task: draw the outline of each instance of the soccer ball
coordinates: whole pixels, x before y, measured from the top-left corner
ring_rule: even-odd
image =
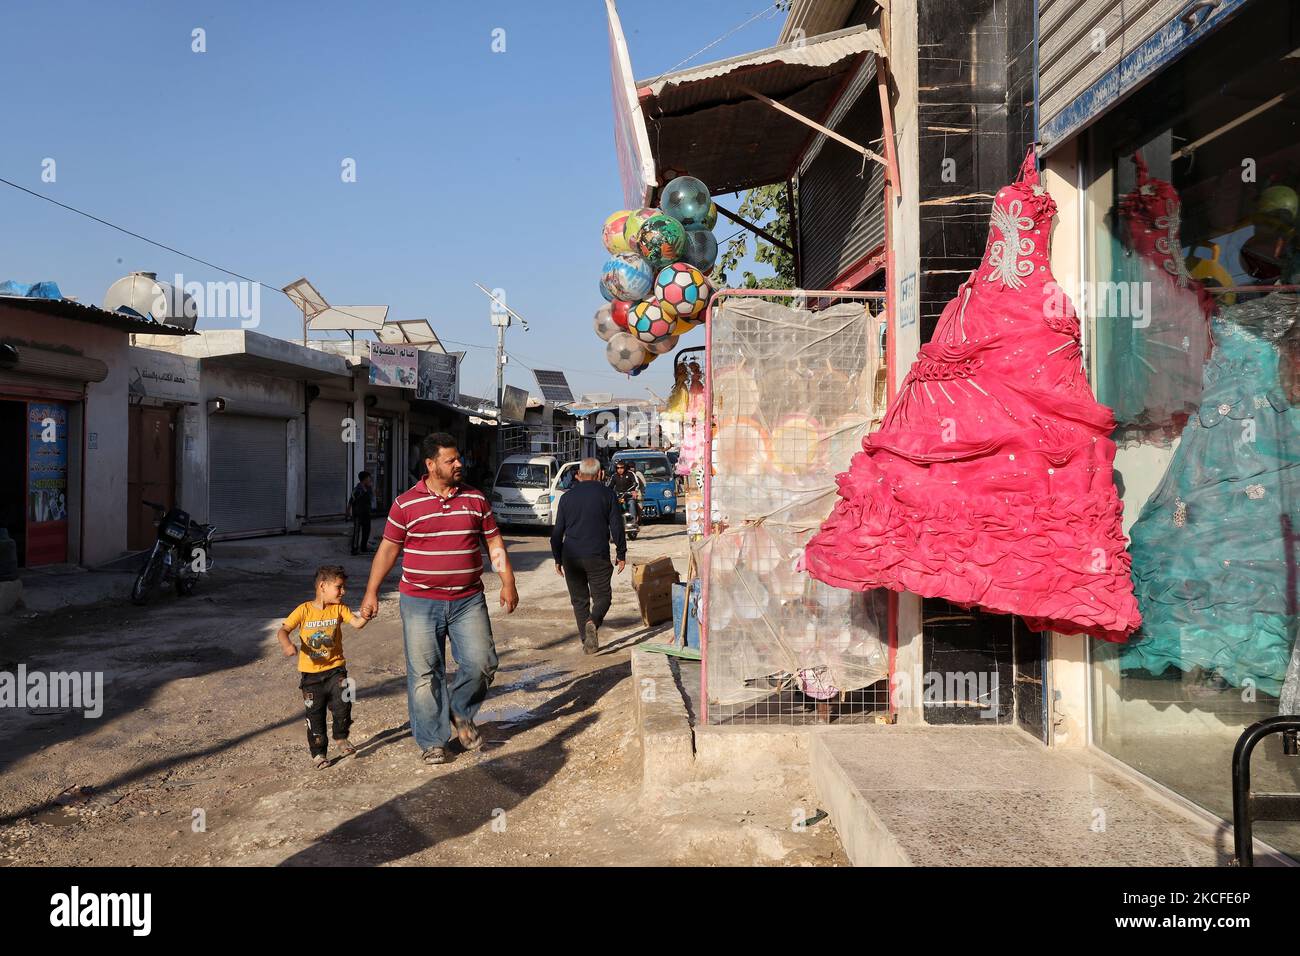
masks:
[[[688,230],[703,226],[705,218],[708,214],[711,203],[710,195],[707,187],[701,180],[688,176],[680,176],[669,182],[662,193],[662,209],[665,214],[676,219]]]
[[[678,318],[673,329],[673,335],[678,337],[689,332],[702,323],[700,323]]]
[[[615,300],[612,302],[611,315],[611,319],[618,328],[623,331],[627,331],[630,303],[620,300]]]
[[[662,268],[657,274],[654,285],[654,297],[660,304],[663,310],[675,320],[679,319],[694,320],[703,313],[710,291],[704,275],[696,268],[685,262],[676,262]]]
[[[653,270],[641,256],[630,253],[623,253],[614,256],[605,262],[602,272],[601,285],[610,300],[617,299],[629,302],[634,302],[646,298],[649,294],[653,285]]]
[[[647,218],[636,235],[635,250],[656,268],[678,260],[685,249],[685,230],[680,222],[667,215],[659,214]]]
[[[667,338],[651,343],[645,343],[646,351],[654,355],[666,354],[676,348],[678,341],[678,336],[674,334],[670,334]]]
[[[661,214],[659,209],[655,208],[644,207],[629,213],[624,225],[624,238],[631,252],[635,252],[635,245],[637,236],[644,222],[653,216]]]
[[[601,339],[607,341],[615,334],[624,330],[613,320],[613,308],[612,304],[606,304],[597,310],[594,317],[593,326],[596,333]]]
[[[608,361],[617,371],[627,373],[645,364],[647,356],[645,349],[635,336],[628,333],[620,332],[610,338],[606,347],[606,356]]]
[[[602,239],[605,249],[612,255],[632,252],[624,233],[627,220],[632,211],[628,210],[621,210],[612,214],[605,220],[602,232]]]
[[[665,312],[657,301],[651,299],[639,303],[631,309],[629,317],[629,332],[634,334],[639,341],[645,344],[658,342],[672,335],[676,319]]]
[[[682,260],[706,273],[711,271],[716,262],[719,250],[716,239],[711,231],[702,228],[686,232],[686,243],[683,253]]]

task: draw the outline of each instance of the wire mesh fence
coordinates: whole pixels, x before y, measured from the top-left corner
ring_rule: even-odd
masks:
[[[709,387],[713,435],[706,465],[710,534],[696,544],[696,557],[704,576],[705,668],[704,690],[710,724],[873,720],[889,711],[888,596],[883,592],[857,593],[830,587],[810,577],[798,564],[803,548],[837,500],[835,476],[846,469],[865,436],[883,417],[885,392],[883,324],[879,297],[848,294],[840,301],[820,299],[814,308],[785,292],[780,301],[721,295],[710,316]]]

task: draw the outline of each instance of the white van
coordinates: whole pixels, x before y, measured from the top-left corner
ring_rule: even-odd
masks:
[[[513,455],[506,458],[498,468],[490,497],[491,508],[499,525],[530,525],[550,528],[554,525],[560,499],[576,477],[579,461],[563,463],[554,455]]]

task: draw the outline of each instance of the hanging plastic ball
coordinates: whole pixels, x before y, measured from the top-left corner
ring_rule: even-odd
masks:
[[[612,214],[605,220],[602,232],[602,241],[606,250],[612,255],[631,252],[631,247],[628,243],[624,232],[628,217],[632,214],[632,210],[621,210]]]
[[[624,237],[630,251],[635,251],[635,244],[638,233],[645,221],[655,215],[662,214],[658,208],[644,207],[629,213],[624,226]]]
[[[659,268],[680,258],[685,247],[685,231],[680,222],[670,216],[659,214],[646,219],[636,237],[635,250],[655,268]]]
[[[672,351],[676,348],[678,341],[678,336],[671,334],[665,338],[652,343],[644,343],[648,352],[656,355],[665,354]]]
[[[686,227],[688,231],[711,230],[717,225],[718,213],[716,203],[710,202],[707,210],[700,221]]]
[[[612,300],[611,317],[616,326],[621,330],[626,331],[628,326],[630,303],[622,300]]]
[[[680,176],[670,181],[664,189],[661,198],[661,207],[664,213],[676,219],[688,230],[696,226],[703,226],[712,203],[707,186],[699,179],[689,176]]]
[[[608,340],[606,348],[606,357],[610,364],[619,372],[629,373],[634,369],[644,365],[648,354],[641,343],[635,336],[625,332],[618,332]]]
[[[675,262],[664,267],[657,273],[654,286],[654,296],[664,311],[674,320],[682,318],[694,320],[702,313],[707,302],[708,282],[701,271],[685,262]]]
[[[602,277],[602,280],[599,284],[600,291],[603,298],[608,302],[619,301],[614,299],[613,295],[606,286]]]
[[[596,333],[602,340],[607,341],[615,334],[623,331],[613,319],[613,304],[606,304],[596,311],[593,322],[593,327]]]
[[[629,302],[635,302],[643,299],[650,294],[653,284],[654,270],[641,256],[630,253],[624,253],[613,256],[603,265],[601,285],[609,294],[608,299],[618,299]]]
[[[672,335],[676,319],[666,312],[657,301],[651,299],[639,303],[632,308],[629,315],[629,332],[633,334],[644,344],[658,342]]]
[[[637,376],[646,370],[658,356],[657,354],[647,353],[647,359],[643,364],[632,370],[628,374],[632,376]]]
[[[686,241],[681,260],[706,273],[710,272],[716,263],[719,251],[718,243],[712,231],[702,228],[686,232]]]

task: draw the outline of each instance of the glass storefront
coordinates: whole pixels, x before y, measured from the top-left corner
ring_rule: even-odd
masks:
[[[1143,627],[1128,644],[1091,643],[1093,743],[1167,787],[1225,818],[1231,818],[1231,752],[1241,732],[1257,719],[1300,710],[1300,393],[1300,5],[1266,2],[1252,5],[1081,136],[1087,198],[1083,232],[1086,312],[1092,318],[1088,359],[1098,398],[1116,411],[1116,480],[1121,493]],[[1258,790],[1300,791],[1300,758],[1284,756],[1276,734],[1256,751],[1252,782]],[[1263,823],[1255,828],[1258,837],[1300,858],[1300,824]]]

